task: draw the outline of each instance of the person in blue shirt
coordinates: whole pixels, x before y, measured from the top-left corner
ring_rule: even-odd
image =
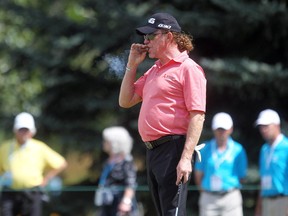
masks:
[[[246,176],[247,166],[247,156],[245,150],[241,144],[232,139],[231,135],[233,131],[233,122],[231,116],[223,111],[215,115],[212,120],[212,129],[215,137],[205,143],[205,147],[201,150],[202,162],[196,161],[195,168],[195,182],[200,188],[199,208],[200,212],[199,216],[243,216],[242,197],[240,190],[241,184]]]
[[[288,138],[282,134],[281,129],[280,122],[280,118],[277,112],[271,109],[267,109],[260,112],[258,117],[256,121],[256,126],[258,126],[261,135],[265,142],[262,146],[260,151],[259,164],[259,172],[261,180],[261,189],[255,211],[255,216],[288,216]]]

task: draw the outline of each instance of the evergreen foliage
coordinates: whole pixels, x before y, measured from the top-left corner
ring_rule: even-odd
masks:
[[[132,1],[126,0],[122,1],[64,0],[0,0],[0,106],[2,133],[11,131],[13,116],[24,110],[30,112],[37,118],[40,136],[57,135],[65,149],[73,148],[99,151],[101,144],[101,130],[108,126],[120,124],[125,126],[135,135],[135,152],[141,155],[145,151],[137,131],[137,121],[139,106],[126,110],[118,106],[118,94],[125,63],[131,43],[142,42],[142,38],[136,35],[134,29],[143,23],[148,16],[155,12],[164,11],[172,13],[178,20],[184,31],[191,34],[194,39],[195,48],[190,56],[205,69],[208,82],[207,103],[207,115],[202,140],[211,137],[210,124],[212,116],[219,111],[230,112],[235,122],[235,139],[243,143],[247,150],[250,163],[257,164],[259,149],[262,141],[253,125],[259,111],[266,108],[276,109],[282,118],[284,131],[287,135],[288,105],[287,99],[288,91],[288,16],[286,0],[212,0]],[[154,61],[147,59],[139,71],[139,77]]]

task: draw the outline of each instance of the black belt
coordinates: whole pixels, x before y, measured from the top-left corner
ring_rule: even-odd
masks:
[[[212,195],[221,196],[223,196],[236,190],[238,189],[235,188],[233,189],[232,189],[225,191],[203,191]]]
[[[167,135],[169,136],[164,136],[156,140],[150,141],[145,142],[146,148],[150,150],[151,150],[157,147],[166,142],[172,141],[175,140],[186,137],[183,135]]]

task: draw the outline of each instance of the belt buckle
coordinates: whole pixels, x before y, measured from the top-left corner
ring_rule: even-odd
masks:
[[[152,142],[147,142],[145,143],[147,148],[151,150],[152,148],[153,150],[153,147],[151,143]]]

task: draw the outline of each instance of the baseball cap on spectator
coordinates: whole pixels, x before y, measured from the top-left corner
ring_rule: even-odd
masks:
[[[219,112],[221,113],[218,113],[213,117],[212,122],[212,130],[215,130],[221,128],[227,130],[231,129],[233,126],[233,122],[231,116],[228,114],[223,112]]]
[[[161,29],[167,30],[175,32],[181,32],[181,28],[178,23],[176,19],[171,15],[167,13],[155,13],[149,18],[148,18],[147,22],[144,26],[136,28],[136,32],[141,35],[151,34],[156,31],[156,30]]]
[[[279,125],[280,123],[280,118],[277,112],[271,109],[268,109],[264,110],[260,112],[258,117],[255,123],[256,126],[261,125],[267,125],[274,124]]]
[[[19,114],[15,117],[14,124],[14,132],[22,128],[26,128],[30,130],[34,135],[36,132],[35,122],[33,116],[30,114],[26,112],[23,112]]]

